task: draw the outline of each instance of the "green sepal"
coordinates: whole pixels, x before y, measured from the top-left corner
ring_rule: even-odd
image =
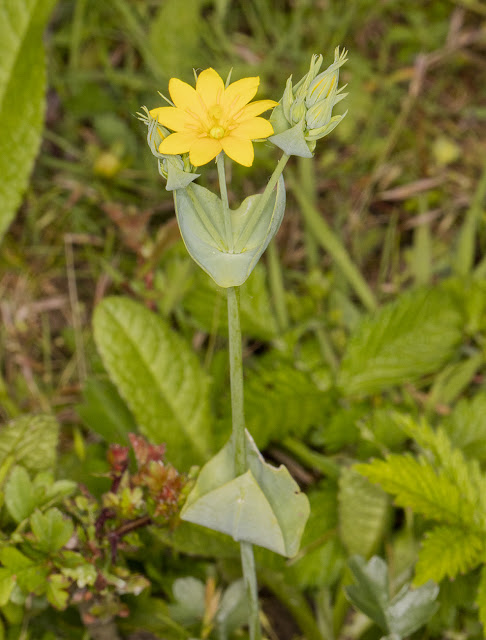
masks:
[[[187,250],[196,263],[221,287],[239,286],[246,281],[264,251],[280,226],[284,214],[286,197],[283,177],[279,178],[276,190],[272,193],[257,220],[253,219],[262,195],[254,195],[245,199],[238,209],[224,213],[222,202],[215,194],[199,185],[193,183],[185,189],[174,190],[174,200],[179,227]],[[224,215],[231,215],[233,250],[229,250],[226,239]]]
[[[299,550],[300,542],[310,511],[308,500],[284,466],[276,468],[265,462],[249,433],[246,432],[246,456],[249,469],[245,474],[235,477],[233,446],[231,440],[204,466],[181,512],[182,519],[228,534],[236,541],[244,541],[267,548],[286,557],[293,557]]]

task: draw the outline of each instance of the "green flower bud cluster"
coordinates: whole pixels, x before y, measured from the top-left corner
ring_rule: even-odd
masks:
[[[313,55],[308,73],[293,87],[292,75],[287,81],[283,97],[273,112],[271,119],[275,134],[270,140],[289,154],[307,156],[312,155],[317,140],[325,136],[333,130],[345,116],[347,112],[342,115],[332,116],[332,110],[347,94],[342,92],[346,85],[338,89],[339,69],[347,61],[347,50],[340,52],[338,46],[335,50],[334,62],[324,71],[319,73],[323,60],[322,55]]]

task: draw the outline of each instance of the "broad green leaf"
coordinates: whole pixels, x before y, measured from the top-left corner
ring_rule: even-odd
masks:
[[[263,195],[254,195],[245,199],[238,209],[225,212],[221,200],[214,193],[196,184],[191,184],[187,188],[174,191],[174,200],[179,227],[187,250],[196,263],[220,286],[226,288],[243,284],[249,276],[270,241],[279,229],[285,210],[286,193],[281,175],[276,188],[270,195],[262,211],[258,214],[258,207],[261,203]],[[230,216],[233,248],[227,247],[226,216]]]
[[[428,622],[428,621],[437,610],[439,605],[436,601],[439,591],[438,585],[429,582],[416,589],[410,589],[407,585],[393,598],[387,611],[388,625],[391,631],[399,637],[408,637],[417,630]]]
[[[42,39],[44,29],[55,0],[4,0],[0,4],[0,120],[2,124],[2,134],[0,138],[0,240],[13,219],[26,187],[35,157],[40,144],[45,107],[45,95],[46,75],[44,49]]]
[[[344,394],[348,395],[377,393],[394,385],[415,381],[442,368],[453,356],[461,340],[462,316],[450,295],[444,290],[437,288],[430,290],[416,290],[403,295],[395,302],[387,305],[374,314],[365,318],[351,338],[339,373],[338,384]]]
[[[161,543],[170,547],[176,551],[182,553],[204,557],[225,558],[238,558],[240,553],[239,546],[231,538],[224,534],[194,523],[182,521],[179,526],[172,531],[167,529],[159,528],[153,530],[153,533]]]
[[[244,581],[240,579],[230,584],[228,588],[224,591],[216,617],[217,622],[221,636],[224,634],[228,637],[240,627],[247,623],[249,614],[248,600]]]
[[[151,441],[167,443],[167,458],[177,466],[185,469],[208,458],[212,440],[208,393],[208,379],[189,345],[161,318],[136,302],[121,297],[105,299],[97,308],[94,317],[94,334],[96,343],[108,373],[136,419],[140,431]]]
[[[77,412],[88,427],[100,435],[109,443],[116,443],[128,445],[128,433],[137,431],[137,426],[125,403],[120,397],[116,388],[112,383],[106,380],[91,379],[86,382],[83,392],[83,402],[75,408]]]
[[[203,467],[181,513],[182,519],[200,524],[232,536],[235,541],[246,541],[269,549],[287,557],[293,557],[299,549],[300,541],[309,513],[309,505],[307,497],[301,492],[285,467],[275,468],[265,462],[247,431],[247,448],[246,453],[249,470],[244,474],[235,478],[233,449],[231,439],[218,454]]]
[[[51,415],[25,415],[13,420],[0,429],[0,465],[10,455],[14,462],[20,462],[23,466],[31,471],[38,471],[54,467],[56,460],[56,449],[58,441],[59,427],[57,420]]]
[[[427,532],[419,554],[419,559],[415,568],[415,575],[414,584],[421,585],[430,580],[439,582],[448,575],[452,580],[460,573],[464,573],[473,569],[479,564],[484,556],[485,549],[482,535],[459,527],[445,526],[439,526]]]
[[[367,558],[376,550],[383,536],[390,514],[389,498],[380,488],[373,485],[353,470],[344,468],[341,473],[339,479],[339,492],[338,496],[339,510],[339,530],[341,540],[350,554],[360,553]]]
[[[37,505],[36,495],[33,484],[26,469],[20,466],[15,466],[12,471],[5,486],[5,502],[8,512],[17,523],[21,522],[32,514]]]
[[[42,514],[38,509],[33,513],[30,519],[32,530],[37,539],[40,549],[47,553],[51,553],[59,550],[68,542],[72,535],[74,528],[72,521],[64,517],[60,511],[54,507]]]

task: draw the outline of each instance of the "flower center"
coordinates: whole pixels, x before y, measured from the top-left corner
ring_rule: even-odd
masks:
[[[209,134],[212,138],[216,139],[220,139],[224,137],[225,133],[225,131],[223,127],[219,125],[215,125],[217,126],[214,126],[210,129]]]

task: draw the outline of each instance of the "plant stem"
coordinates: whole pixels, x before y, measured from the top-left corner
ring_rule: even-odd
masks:
[[[223,213],[225,229],[226,240],[230,254],[234,252],[234,242],[232,229],[231,214],[229,206],[225,173],[224,158],[224,152],[221,152],[217,157],[217,163],[218,177],[223,208]]]
[[[236,287],[229,287],[227,290],[230,375],[232,414],[232,438],[234,454],[235,476],[239,476],[245,473],[247,468],[245,445],[245,428],[243,382],[242,348],[238,293]],[[258,592],[253,551],[252,545],[247,542],[240,542],[240,551],[243,574],[249,605],[249,627],[251,640],[260,640],[261,634],[259,619],[259,613]]]

